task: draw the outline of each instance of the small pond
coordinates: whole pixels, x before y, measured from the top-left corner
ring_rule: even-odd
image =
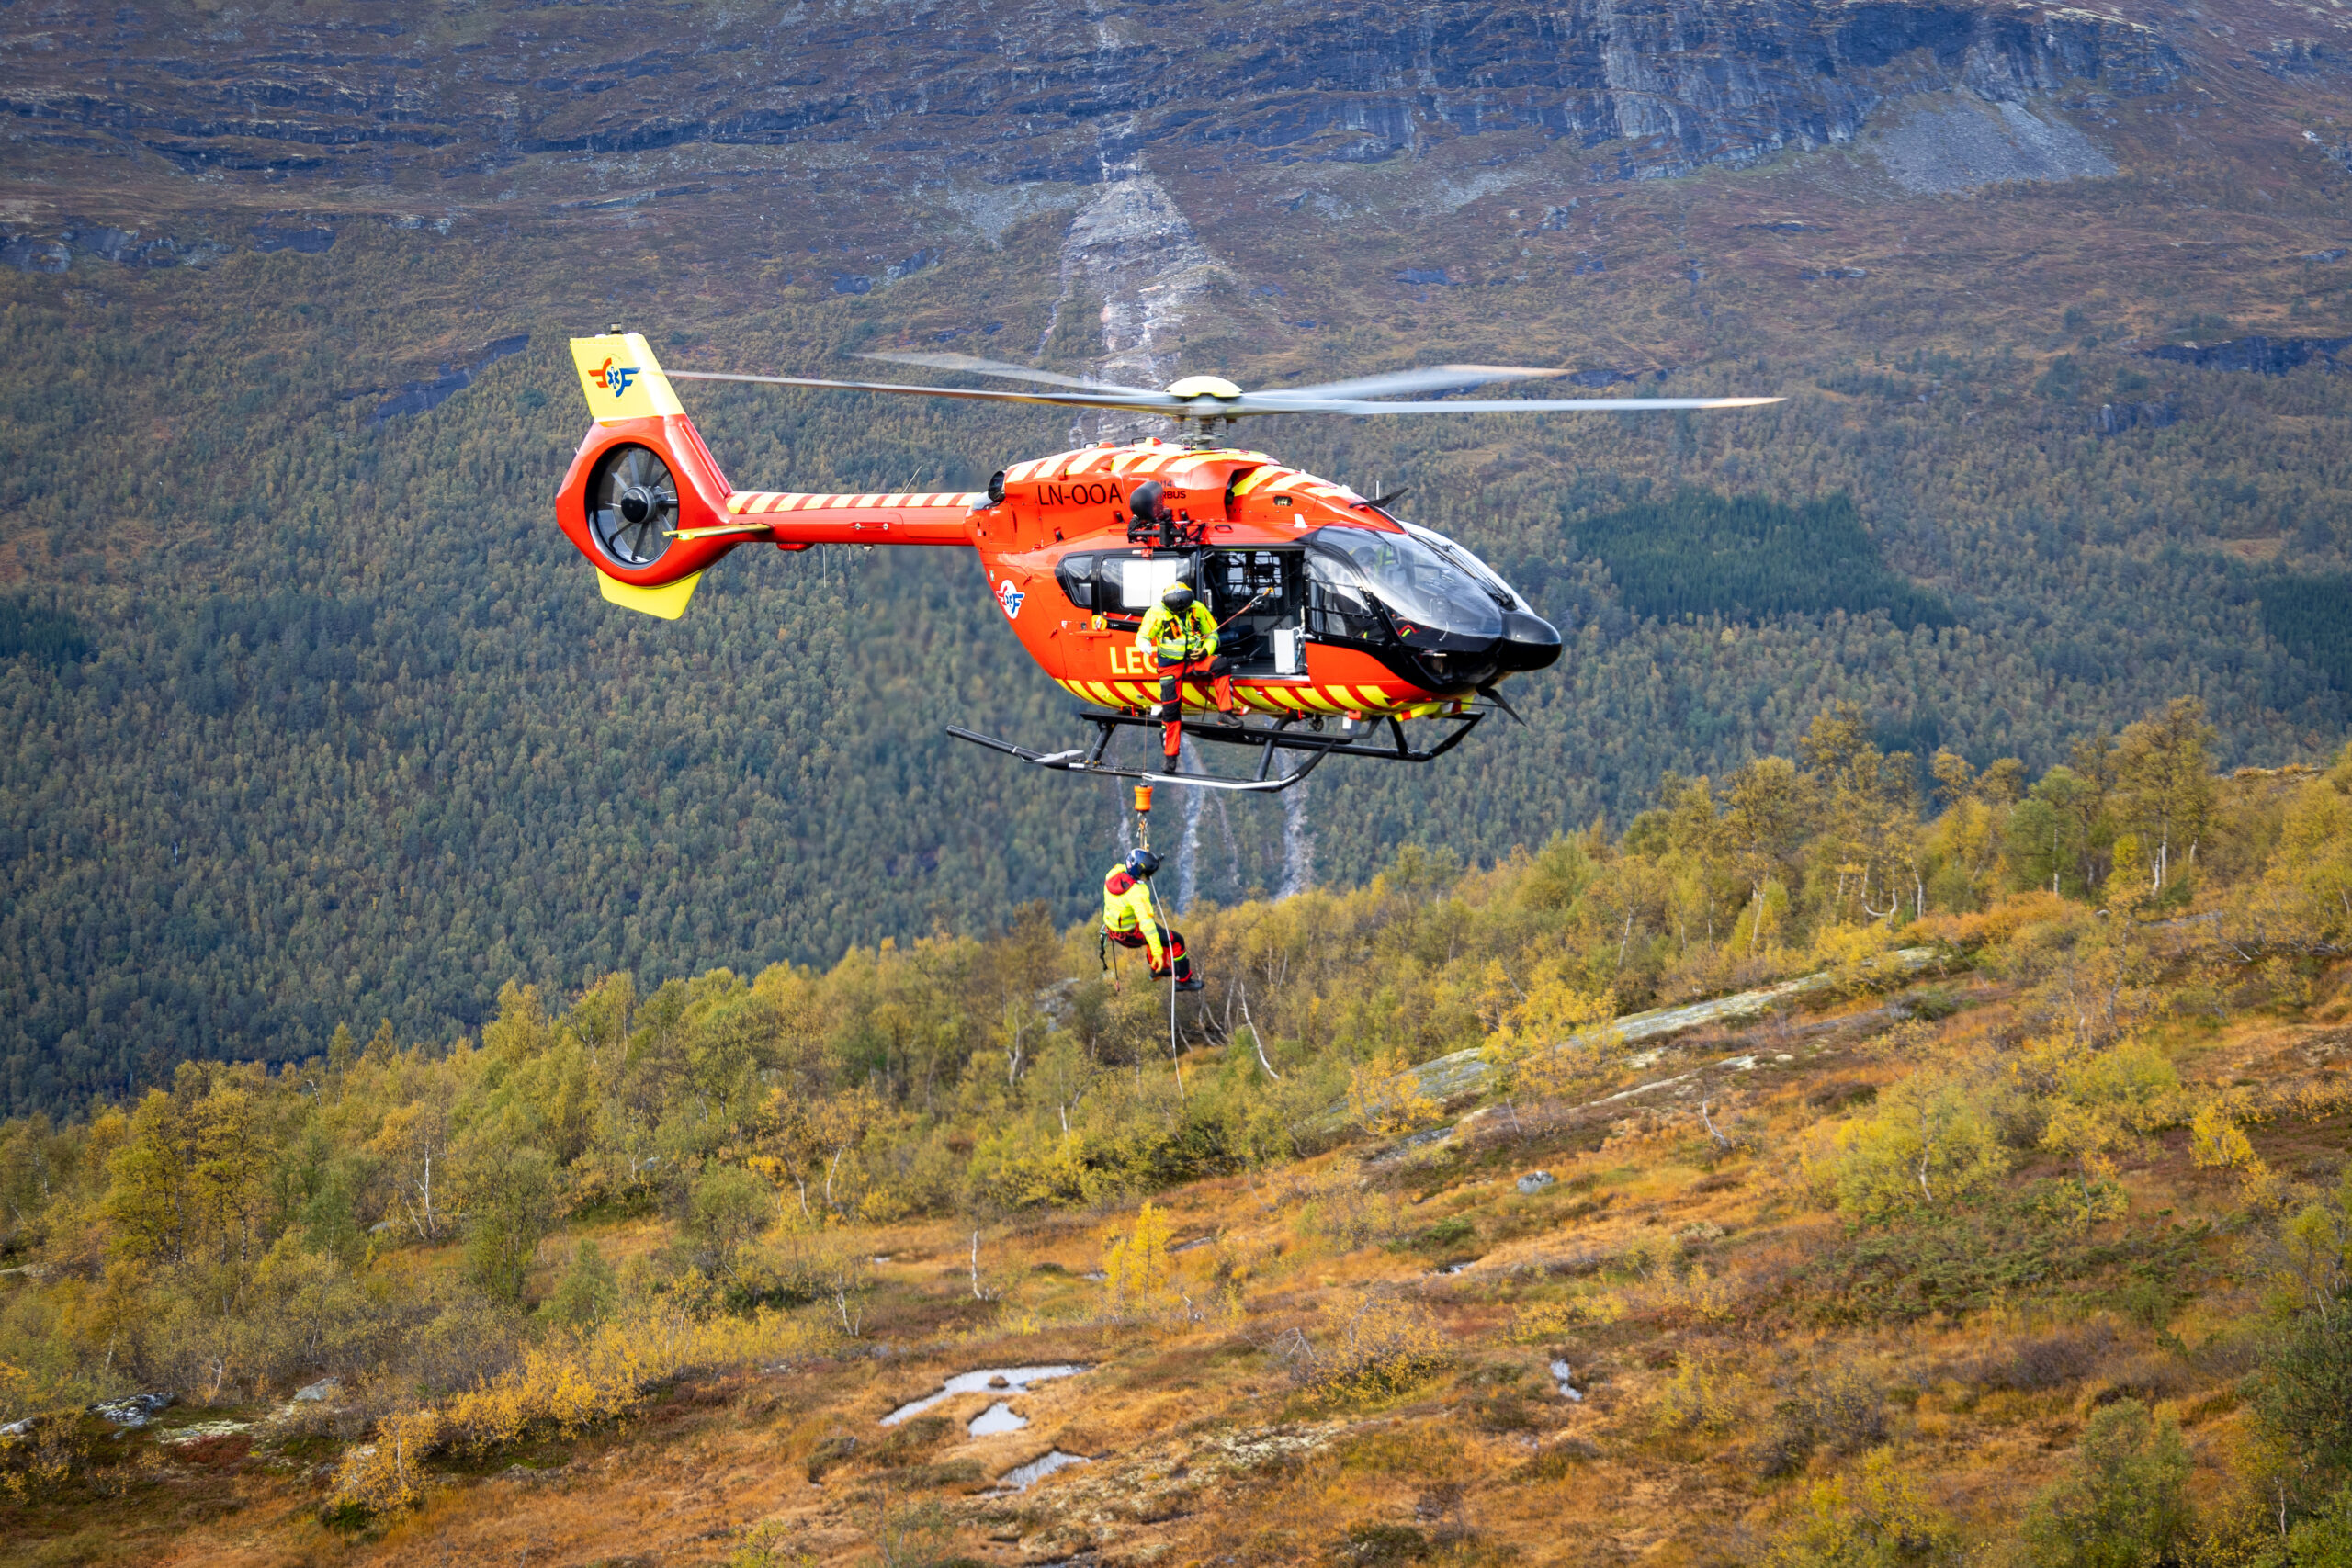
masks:
[[[1023,1393],[1033,1383],[1074,1375],[1086,1370],[1081,1365],[1054,1365],[982,1369],[951,1376],[936,1393],[905,1404],[880,1419],[883,1427],[897,1425],[959,1393],[1000,1392]],[[984,1431],[1011,1431],[1027,1424],[1001,1402],[973,1424],[973,1435],[984,1435]],[[998,1410],[1003,1410],[1012,1425],[982,1428],[978,1422],[987,1420]]]
[[[1085,1457],[1054,1449],[1039,1458],[1008,1472],[999,1482],[999,1489],[1010,1491],[1023,1491],[1039,1480],[1069,1466],[1092,1462]]]
[[[1007,1403],[999,1401],[972,1419],[967,1427],[968,1434],[975,1438],[1000,1434],[1022,1429],[1029,1424],[1026,1418],[1014,1413]]]

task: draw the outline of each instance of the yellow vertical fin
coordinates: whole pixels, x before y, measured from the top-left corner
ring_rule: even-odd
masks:
[[[584,395],[594,419],[605,424],[633,419],[684,412],[650,347],[639,333],[627,333],[569,340]]]

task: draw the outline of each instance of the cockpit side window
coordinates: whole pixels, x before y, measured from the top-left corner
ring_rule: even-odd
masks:
[[[1377,644],[1393,640],[1393,634],[1374,602],[1366,584],[1343,555],[1311,549],[1307,554],[1307,632],[1317,637]]]
[[[1483,584],[1442,553],[1411,535],[1360,528],[1334,527],[1318,530],[1308,541],[1314,552],[1335,551],[1345,556],[1366,588],[1385,606],[1408,638],[1413,626],[1436,633],[1490,639],[1500,635],[1502,624],[1498,604]]]

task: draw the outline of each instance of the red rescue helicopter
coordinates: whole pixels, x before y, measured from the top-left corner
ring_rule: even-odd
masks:
[[[1052,770],[1239,791],[1280,791],[1333,754],[1424,762],[1455,747],[1489,711],[1510,709],[1497,683],[1558,660],[1559,634],[1505,581],[1458,542],[1395,516],[1386,503],[1224,441],[1238,418],[1285,413],[1391,414],[1731,409],[1776,402],[1776,398],[1375,400],[1569,372],[1510,367],[1442,366],[1306,387],[1248,392],[1217,377],[1191,376],[1156,392],[952,354],[876,354],[866,357],[1031,382],[1035,389],[998,390],[663,370],[642,335],[614,329],[571,344],[594,418],[556,500],[557,523],[595,567],[607,601],[667,619],[682,615],[702,574],[738,546],[763,540],[790,552],[822,544],[967,547],[977,551],[994,597],[1022,646],[1052,680],[1083,703],[1090,744],[1046,753],[951,726],[951,734]],[[717,381],[1050,405],[1167,416],[1176,434],[1092,446],[1008,465],[982,492],[833,494],[735,490],[677,400],[673,382]],[[1181,713],[1159,713],[1159,669],[1136,638],[1141,619],[1179,577],[1191,584],[1217,622],[1231,676],[1221,694],[1204,670],[1182,671]],[[1179,766],[1183,737],[1254,750],[1254,774],[1230,777]],[[1109,746],[1125,727],[1161,729],[1159,773],[1118,765]],[[1417,748],[1404,725],[1427,721],[1438,731]],[[1299,754],[1291,772],[1273,770],[1283,752]]]

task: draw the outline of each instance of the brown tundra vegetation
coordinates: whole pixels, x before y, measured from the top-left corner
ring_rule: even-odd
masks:
[[[10,1562],[982,1563],[2346,1564],[2352,1552],[2352,765],[2213,775],[2202,709],[2183,700],[2049,770],[1881,754],[1852,708],[1823,712],[1797,751],[1716,779],[1668,779],[1654,808],[1479,868],[1408,847],[1370,886],[1186,913],[1211,987],[1181,1006],[1034,908],[997,936],[853,951],[830,971],[713,972],[642,995],[620,974],[561,997],[516,982],[480,1037],[442,1049],[343,1029],[324,1056],[282,1066],[191,1060],[132,1098],[0,1129],[0,1557]],[[1756,1008],[1641,1016],[1813,976]]]

